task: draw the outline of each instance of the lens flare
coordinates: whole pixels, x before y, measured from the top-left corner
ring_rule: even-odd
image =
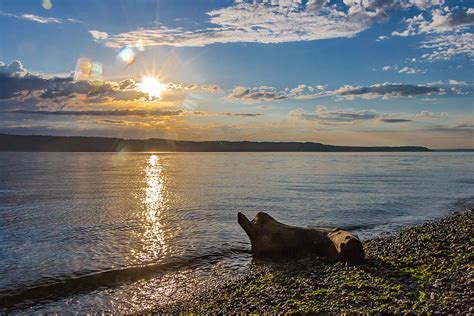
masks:
[[[50,10],[52,8],[52,4],[50,0],[43,0],[42,3],[42,7],[47,10]]]
[[[150,97],[159,98],[160,98],[161,94],[165,89],[165,88],[156,78],[152,77],[144,77],[143,76],[142,81],[139,85],[140,90],[145,93],[147,93]]]
[[[120,49],[120,50],[118,54],[118,58],[124,62],[128,65],[133,64],[136,59],[136,54],[135,50],[131,47],[127,45]]]
[[[103,75],[102,77],[103,71],[103,67],[101,63],[93,62],[92,64],[90,76],[90,80],[93,81],[103,81]]]
[[[94,82],[103,82],[103,68],[102,64],[95,62],[88,58],[79,58],[77,62],[74,74],[74,80],[78,81],[83,80]]]

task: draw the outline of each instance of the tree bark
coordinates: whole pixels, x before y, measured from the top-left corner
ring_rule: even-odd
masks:
[[[347,231],[340,228],[305,228],[286,225],[279,222],[269,215],[263,212],[259,212],[251,222],[244,214],[238,212],[238,222],[250,238],[252,249],[252,253],[257,256],[273,255],[288,256],[306,254],[314,254],[321,256],[332,258],[337,258],[341,260],[356,263],[363,261],[365,255],[362,243],[356,236]]]

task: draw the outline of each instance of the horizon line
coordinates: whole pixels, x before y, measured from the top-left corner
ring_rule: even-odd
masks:
[[[474,148],[453,148],[449,149],[443,148],[432,148],[420,145],[377,145],[373,146],[361,145],[340,145],[328,144],[311,141],[273,141],[259,140],[259,141],[243,140],[182,140],[162,138],[129,138],[106,136],[94,136],[72,135],[55,135],[33,134],[18,134],[0,133],[0,136],[27,137],[43,137],[66,138],[90,138],[111,139],[127,141],[144,141],[157,140],[171,142],[183,142],[199,144],[202,143],[229,143],[236,144],[240,143],[267,144],[307,144],[320,145],[330,147],[345,147],[357,149],[364,148],[369,148],[373,149],[382,148],[417,148],[437,152],[470,152],[474,151]],[[266,151],[269,152],[285,152],[280,150],[276,151]],[[287,152],[298,152],[293,150],[289,150]],[[142,151],[145,152],[157,152],[155,151]],[[263,151],[255,151],[259,153]]]

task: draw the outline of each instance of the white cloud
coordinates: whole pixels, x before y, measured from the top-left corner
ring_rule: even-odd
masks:
[[[429,111],[423,110],[415,115],[416,117],[426,119],[433,119],[442,118],[446,118],[448,117],[448,113],[446,112],[434,113]]]
[[[383,66],[382,70],[384,71],[388,71],[393,68],[390,66]]]
[[[31,14],[24,14],[20,16],[25,20],[33,21],[36,22],[44,24],[53,23],[62,23],[60,19],[48,17],[43,17]]]
[[[420,47],[425,49],[429,49],[431,51],[421,56],[424,58],[431,61],[438,60],[448,60],[456,56],[463,55],[470,57],[472,59],[474,59],[474,34],[467,32],[465,33],[442,34],[434,36],[423,42],[423,43]]]
[[[390,37],[386,36],[382,35],[384,36],[378,36],[376,40],[378,42],[386,40],[390,39],[388,38]]]
[[[375,9],[383,10],[398,9],[406,9],[415,6],[421,9],[425,9],[429,7],[438,5],[444,2],[441,0],[407,0],[402,1],[398,0],[343,0],[346,5],[356,6],[360,6],[365,8],[374,10]]]
[[[430,52],[424,54],[422,58],[432,61],[437,60],[449,60],[455,56],[464,55],[474,59],[474,35],[467,30],[474,25],[474,10],[470,9],[463,11],[458,8],[454,11],[447,6],[442,9],[435,9],[431,11],[431,17],[427,20],[422,13],[406,20],[406,29],[400,32],[396,31],[391,34],[394,36],[401,36],[403,37],[424,34],[428,34],[428,38],[421,43],[420,48],[429,50]]]
[[[452,85],[467,85],[469,84],[465,81],[457,80],[450,79],[452,80],[449,80],[449,84]]]
[[[272,1],[264,0],[251,3],[244,1],[237,1],[234,5],[208,12],[210,27],[191,30],[161,26],[150,28],[142,28],[101,38],[93,37],[102,40],[106,46],[117,48],[126,45],[132,45],[140,39],[144,46],[160,46],[165,45],[183,47],[203,46],[218,43],[242,43],[246,42],[269,43],[277,43],[353,37],[368,28],[374,23],[386,21],[389,16],[385,10],[407,8],[413,6],[425,7],[424,1],[389,1],[385,0],[367,1],[344,1],[346,8],[342,8],[337,5],[329,5],[327,0],[311,0],[307,2],[299,0]],[[388,36],[379,36],[378,40],[386,40]]]
[[[109,37],[108,33],[95,30],[90,30],[89,32],[92,36],[94,39],[99,40],[104,40],[108,38]]]
[[[470,25],[474,25],[474,12],[470,9],[463,11],[459,11],[453,12],[449,7],[445,7],[444,10],[440,9],[435,9],[431,11],[431,20],[426,20],[423,14],[420,14],[411,18],[406,19],[407,28],[402,32],[393,32],[392,35],[397,36],[404,36],[415,35],[423,33],[439,33],[467,29]]]
[[[464,95],[470,94],[470,92],[468,91],[463,90],[458,88],[454,86],[452,87],[450,88],[452,89],[450,89],[453,94]]]
[[[18,15],[2,12],[0,12],[0,16],[2,16],[14,18],[29,21],[35,22],[43,24],[57,23],[58,24],[62,23],[62,20],[58,19],[59,18],[48,17],[44,17],[31,14],[24,14]]]
[[[406,66],[402,68],[397,72],[401,73],[410,74],[418,74],[426,72],[417,68],[413,67],[408,67]]]
[[[449,7],[445,7],[445,10],[441,10],[439,9],[433,10],[432,20],[430,23],[426,22],[420,24],[420,30],[423,32],[428,32],[432,31],[436,32],[445,31],[450,31],[456,28],[465,28],[469,26],[474,24],[474,12],[470,8],[466,12],[462,11],[452,12]]]

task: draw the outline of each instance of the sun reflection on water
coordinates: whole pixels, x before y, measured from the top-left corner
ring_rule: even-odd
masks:
[[[160,163],[158,155],[151,155],[148,161],[148,164],[146,168],[146,180],[147,186],[145,190],[146,194],[145,199],[145,204],[147,209],[147,213],[148,221],[154,224],[160,225],[160,223],[157,219],[160,212],[163,204],[163,188],[162,167]]]
[[[145,170],[145,191],[143,203],[144,207],[142,220],[144,228],[142,239],[145,253],[141,254],[142,259],[156,260],[167,252],[167,246],[165,242],[164,219],[164,213],[167,204],[165,198],[165,178],[162,165],[159,156],[153,153],[149,158]]]

